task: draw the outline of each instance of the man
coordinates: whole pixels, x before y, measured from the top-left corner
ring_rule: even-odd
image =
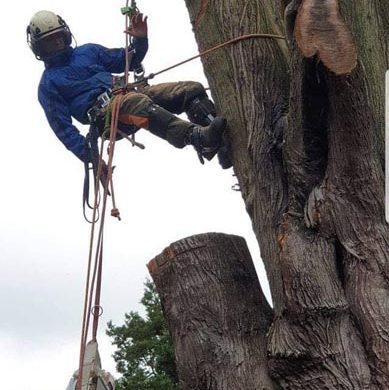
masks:
[[[95,120],[93,113],[99,109],[99,98],[108,94],[113,86],[113,74],[123,73],[125,69],[125,49],[108,49],[100,45],[90,43],[73,48],[71,31],[66,23],[61,17],[50,11],[39,11],[32,18],[27,28],[27,41],[36,58],[44,62],[45,68],[38,88],[38,98],[44,110],[51,127],[62,143],[82,161],[90,161],[91,157],[84,137],[72,123],[72,117],[84,124],[89,124]],[[141,127],[164,139],[177,148],[182,148],[187,145],[193,145],[200,158],[204,157],[210,160],[219,150],[225,125],[225,120],[216,116],[213,103],[209,100],[203,86],[195,82],[177,82],[144,87],[141,92],[131,91],[125,94],[119,112],[119,129],[128,134],[134,133]],[[129,32],[133,38],[133,48],[129,61],[129,69],[134,70],[140,67],[148,48],[147,27],[147,17],[137,13],[132,19]],[[174,115],[186,112],[191,122],[185,121]]]

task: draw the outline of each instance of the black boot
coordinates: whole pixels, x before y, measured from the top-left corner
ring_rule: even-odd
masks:
[[[189,120],[193,123],[203,126],[207,126],[215,119],[216,115],[216,111],[213,102],[209,99],[207,95],[203,95],[197,97],[190,101],[185,111],[187,115]]]
[[[232,159],[232,150],[230,141],[228,138],[227,132],[223,132],[222,138],[221,145],[217,153],[218,161],[222,169],[228,169],[232,167],[233,166]]]
[[[203,95],[197,97],[190,102],[186,110],[187,115],[190,121],[205,127],[212,123],[216,116],[216,111],[213,102],[209,99],[207,95]],[[231,151],[231,147],[226,132],[223,132],[219,146],[217,151],[218,159],[219,163],[223,169],[227,169],[232,167]],[[210,152],[204,151],[201,155],[210,160],[213,158],[216,152]]]
[[[223,132],[225,128],[226,124],[226,120],[220,117],[216,117],[208,126],[204,127],[194,125],[190,130],[188,136],[187,143],[193,145],[198,155],[200,162],[204,165],[204,156],[207,160],[211,160],[215,155],[219,149],[221,144]]]

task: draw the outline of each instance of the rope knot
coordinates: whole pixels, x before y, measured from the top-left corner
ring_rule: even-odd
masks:
[[[118,218],[119,221],[121,221],[120,212],[118,208],[113,208],[111,211],[111,216]]]

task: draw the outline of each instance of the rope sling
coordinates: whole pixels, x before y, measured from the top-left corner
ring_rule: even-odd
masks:
[[[130,137],[118,129],[118,122],[119,112],[123,97],[129,91],[133,91],[139,86],[147,85],[149,79],[175,68],[195,59],[209,54],[222,48],[244,40],[259,38],[286,39],[282,36],[271,34],[249,34],[235,38],[213,47],[185,60],[144,77],[144,70],[135,75],[135,80],[132,84],[128,82],[128,77],[131,59],[130,50],[131,38],[129,34],[129,30],[132,16],[139,13],[135,0],[131,1],[131,7],[128,0],[126,6],[120,10],[125,17],[125,32],[126,36],[125,51],[126,62],[124,75],[125,79],[124,87],[113,90],[112,98],[105,115],[105,127],[102,135],[100,148],[98,148],[98,129],[94,129],[92,123],[87,139],[87,143],[92,150],[93,165],[94,187],[94,198],[93,205],[89,205],[89,194],[85,194],[87,188],[84,184],[84,203],[86,198],[87,206],[93,210],[91,220],[87,219],[91,224],[88,261],[85,285],[84,302],[79,361],[78,377],[76,386],[76,390],[89,390],[89,378],[84,378],[84,368],[85,356],[91,317],[93,318],[92,325],[92,341],[97,343],[97,335],[99,320],[103,310],[100,304],[103,261],[103,249],[104,227],[108,194],[112,199],[112,206],[111,215],[120,220],[120,213],[115,203],[114,189],[112,179],[115,144],[118,134],[131,142],[133,146],[145,147],[141,144],[137,143],[132,136]],[[101,195],[99,182],[104,170],[103,153],[106,139],[108,142],[108,160],[102,182],[103,191]]]

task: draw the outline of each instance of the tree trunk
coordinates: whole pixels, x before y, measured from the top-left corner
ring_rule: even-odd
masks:
[[[267,337],[269,374],[282,389],[389,389],[389,230],[384,218],[384,74],[389,65],[389,7],[387,1],[377,0],[275,0],[185,0],[200,51],[244,34],[263,33],[286,34],[286,41],[266,39],[245,40],[203,58],[203,65],[219,114],[227,118],[235,173],[238,179],[247,211],[251,218],[269,280],[274,306],[274,319]]]
[[[272,312],[261,290],[247,246],[243,238],[224,234],[210,233],[190,237],[173,243],[148,264],[149,269],[161,299],[165,317],[173,338],[180,389],[185,390],[204,389],[211,390],[242,389],[240,390],[272,389],[272,383],[267,373],[265,336],[272,319]]]

